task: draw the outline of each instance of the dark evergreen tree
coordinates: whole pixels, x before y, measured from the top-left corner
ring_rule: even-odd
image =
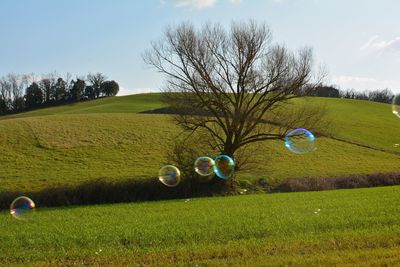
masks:
[[[94,88],[92,87],[94,86],[89,85],[91,86],[86,86],[84,94],[85,98],[90,99],[95,99],[96,97],[96,92]]]
[[[49,78],[45,78],[41,80],[39,84],[40,88],[43,92],[44,98],[44,102],[48,104],[54,100],[53,98],[55,89],[54,82],[52,82]]]
[[[25,108],[25,100],[23,96],[19,97],[16,97],[13,102],[14,112],[19,112],[24,110]]]
[[[25,105],[28,109],[38,107],[43,104],[43,98],[44,98],[42,90],[39,87],[37,83],[33,82],[26,90],[25,99]]]
[[[71,101],[77,102],[81,100],[82,97],[86,86],[85,81],[81,79],[77,79],[77,80],[73,82],[73,86],[72,86],[70,94],[71,96]]]
[[[0,115],[6,114],[8,111],[7,102],[1,95],[0,97]]]
[[[66,98],[66,85],[65,81],[61,78],[58,78],[56,84],[55,83],[54,97],[55,101],[59,103],[59,102],[63,102]]]

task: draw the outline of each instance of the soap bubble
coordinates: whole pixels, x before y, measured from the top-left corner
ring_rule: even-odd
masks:
[[[178,185],[180,181],[180,172],[178,168],[172,165],[166,165],[159,170],[159,180],[165,185],[169,187],[174,187]]]
[[[215,162],[214,171],[217,176],[222,179],[226,179],[230,178],[234,171],[235,164],[232,158],[226,155],[220,155],[215,158]]]
[[[309,131],[305,129],[299,128],[288,133],[285,138],[285,146],[291,151],[297,154],[302,154],[310,152],[314,150],[315,150],[315,138],[313,134]]]
[[[398,94],[393,98],[392,103],[392,113],[398,117],[400,118],[400,94]]]
[[[15,218],[21,220],[26,220],[31,219],[31,216],[35,208],[35,203],[30,198],[23,196],[17,198],[11,203],[10,208],[10,214]]]
[[[195,172],[202,176],[209,176],[213,174],[214,172],[215,161],[212,158],[208,157],[200,157],[195,161],[194,166]]]

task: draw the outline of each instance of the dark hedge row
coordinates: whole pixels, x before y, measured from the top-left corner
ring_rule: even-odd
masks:
[[[12,200],[21,195],[25,195],[33,199],[38,207],[81,205],[113,203],[144,201],[150,201],[199,197],[234,195],[239,193],[243,193],[242,189],[247,189],[246,193],[257,192],[267,192],[271,193],[280,192],[292,192],[315,191],[372,187],[400,185],[400,173],[376,173],[377,174],[347,176],[328,178],[297,178],[289,179],[282,183],[276,186],[271,186],[266,179],[261,179],[252,184],[240,182],[234,183],[231,182],[227,183],[222,180],[216,179],[206,182],[202,182],[198,180],[188,180],[184,181],[178,186],[173,188],[169,188],[163,185],[155,178],[142,181],[133,180],[117,183],[108,182],[101,179],[73,187],[64,187],[50,188],[36,192],[4,192],[0,193],[0,209],[8,209]]]

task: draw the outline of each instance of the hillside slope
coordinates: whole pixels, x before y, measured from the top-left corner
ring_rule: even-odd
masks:
[[[333,123],[333,135],[338,138],[389,150],[400,152],[400,146],[395,145],[400,143],[400,119],[391,114],[391,105],[367,101],[346,99],[309,97],[310,98],[294,99],[295,105],[311,105],[326,106],[328,111],[327,115]],[[42,116],[47,115],[80,114],[113,113],[136,113],[148,110],[159,108],[165,106],[161,101],[161,93],[152,93],[148,94],[141,94],[116,97],[103,98],[97,100],[48,108],[7,116],[0,117],[0,120],[5,119]]]
[[[42,116],[49,115],[74,114],[81,114],[104,113],[135,113],[164,106],[161,101],[161,94],[157,93],[149,93],[147,94],[140,94],[117,97],[108,97],[95,100],[69,104],[53,107],[39,109],[32,111],[6,116],[0,116],[0,120],[5,119]]]
[[[86,181],[102,178],[112,181],[119,181],[129,179],[143,179],[157,176],[158,169],[167,162],[166,156],[180,130],[172,121],[170,115],[140,114],[135,113],[146,110],[161,107],[160,94],[144,94],[121,97],[106,98],[94,101],[45,109],[4,117],[0,122],[0,191],[20,191],[27,192],[55,186],[68,185],[76,185]],[[278,184],[282,179],[301,177],[326,177],[398,171],[400,156],[395,154],[381,151],[323,137],[317,140],[317,151],[304,155],[295,155],[286,150],[282,141],[273,141],[256,144],[256,151],[253,156],[258,162],[257,166],[240,173],[238,178],[249,180],[263,178]],[[400,134],[400,120],[391,114],[389,105],[362,101],[322,98],[296,99],[296,105],[326,105],[334,126],[332,133],[334,137],[396,152],[399,148],[393,146]]]

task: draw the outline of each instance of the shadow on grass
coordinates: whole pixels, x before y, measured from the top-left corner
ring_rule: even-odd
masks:
[[[25,195],[33,199],[36,205],[42,207],[80,205],[114,203],[164,200],[197,197],[217,196],[233,194],[234,191],[232,183],[226,183],[221,180],[214,179],[208,182],[192,181],[183,181],[176,187],[167,187],[160,183],[155,177],[144,181],[130,180],[116,183],[107,181],[103,179],[87,182],[77,186],[68,186],[49,188],[35,192],[0,192],[0,209],[8,209],[10,204],[16,197]]]
[[[248,183],[244,184],[239,181],[235,183],[231,181],[226,182],[219,179],[214,179],[207,182],[203,182],[196,180],[184,180],[176,187],[170,188],[163,185],[155,178],[142,181],[132,180],[117,183],[111,182],[101,179],[84,183],[76,187],[69,186],[52,188],[48,188],[37,192],[0,192],[0,209],[8,209],[10,204],[16,197],[25,195],[33,199],[38,207],[44,207],[98,204],[162,200],[198,197],[221,196],[240,194],[245,187],[247,193],[262,192],[267,192],[271,193],[280,192],[296,192],[359,188],[400,185],[400,173],[375,173],[377,174],[346,176],[348,177],[318,178],[296,178],[288,179],[284,182],[275,186],[271,186],[266,179],[260,179],[252,184]]]
[[[294,178],[288,179],[284,182],[274,188],[271,189],[271,192],[293,192],[316,191],[342,189],[362,188],[383,186],[387,186],[400,185],[400,173],[374,173],[376,174],[361,175],[345,176],[341,177],[325,178]]]

